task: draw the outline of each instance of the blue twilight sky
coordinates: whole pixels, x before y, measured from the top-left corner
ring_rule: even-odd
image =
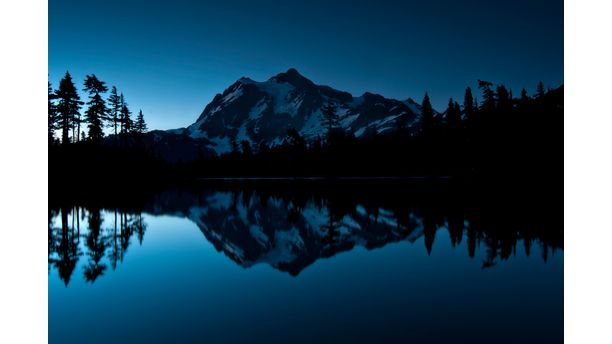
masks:
[[[141,108],[151,129],[167,129],[187,126],[193,122],[211,99],[243,75],[260,82],[291,67],[318,84],[324,84],[359,95],[367,91],[398,99],[411,97],[420,102],[425,91],[429,92],[435,107],[443,111],[450,97],[462,99],[466,85],[475,87],[478,79],[507,84],[517,96],[523,86],[532,94],[539,80],[554,88],[563,83],[563,0],[520,0],[358,1],[305,1],[241,1],[229,0],[207,1],[135,1],[79,1],[49,0],[49,78],[55,88],[68,69],[80,88],[86,74],[95,73],[99,78],[123,92],[133,112]]]

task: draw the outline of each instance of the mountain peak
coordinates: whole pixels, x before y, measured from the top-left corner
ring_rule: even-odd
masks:
[[[236,142],[248,141],[252,146],[264,142],[268,145],[277,145],[283,142],[288,128],[294,128],[306,139],[312,139],[324,135],[326,131],[321,120],[322,107],[330,103],[336,104],[341,128],[357,137],[363,135],[368,128],[375,127],[378,133],[393,131],[398,117],[402,116],[415,131],[418,127],[419,106],[367,92],[356,98],[349,93],[334,89],[328,86],[317,85],[302,75],[293,67],[266,80],[260,83],[244,76],[216,97],[206,106],[196,122],[189,126],[187,133],[190,137],[197,139],[207,139],[207,147],[219,154],[227,153],[232,150],[232,139]]]
[[[314,83],[302,75],[294,68],[290,68],[285,72],[280,73],[269,79],[279,82],[283,82],[291,84],[296,87],[300,88],[305,87],[315,87]]]
[[[280,73],[283,74],[284,74],[295,77],[304,77],[294,68],[290,68],[284,73]]]

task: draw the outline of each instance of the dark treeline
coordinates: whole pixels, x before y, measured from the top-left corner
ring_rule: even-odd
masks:
[[[356,218],[358,205],[363,207],[371,219],[378,219],[380,208],[392,212],[398,227],[366,226],[362,228],[363,235],[370,238],[368,249],[380,247],[391,242],[408,239],[415,229],[411,221],[415,216],[423,220],[423,242],[428,254],[435,254],[436,235],[441,230],[447,230],[453,247],[465,243],[468,255],[473,258],[478,248],[485,250],[485,259],[478,263],[485,269],[515,255],[518,249],[530,254],[533,245],[540,246],[539,253],[545,261],[554,250],[563,248],[563,224],[554,207],[528,199],[519,200],[501,195],[491,198],[483,198],[468,187],[447,181],[418,182],[414,181],[397,182],[352,180],[282,182],[276,181],[254,182],[219,182],[190,185],[186,188],[161,189],[147,193],[121,192],[107,189],[94,193],[66,193],[52,197],[49,211],[49,264],[57,269],[62,279],[67,284],[80,259],[86,259],[84,279],[92,282],[110,268],[114,270],[125,254],[135,234],[141,244],[146,228],[141,216],[143,212],[159,215],[188,216],[191,209],[209,207],[208,198],[219,192],[229,192],[232,196],[232,204],[243,204],[249,213],[251,206],[265,218],[267,210],[275,216],[286,217],[286,222],[298,221],[309,204],[326,209],[328,224],[323,226],[328,235],[319,240],[305,234],[320,253],[296,267],[286,267],[294,276],[317,259],[351,249],[350,243],[339,240],[339,222],[347,215]],[[232,228],[219,227],[210,222],[209,227],[223,237],[231,236]],[[270,206],[269,199],[281,200],[282,205],[278,209]],[[218,216],[236,216],[238,210],[230,208],[227,213],[219,213]],[[83,228],[81,222],[88,222],[88,228]],[[284,209],[284,213],[278,214],[279,209]]]
[[[82,101],[71,75],[67,70],[55,91],[48,82],[48,134],[49,156],[49,176],[52,181],[65,184],[75,181],[84,181],[94,183],[106,180],[132,182],[135,176],[132,172],[142,172],[153,170],[163,172],[164,163],[146,154],[142,142],[142,137],[147,131],[147,126],[141,109],[134,120],[123,93],[118,92],[115,86],[111,87],[109,96],[104,100],[104,96],[109,90],[105,82],[98,79],[95,74],[87,75],[81,88],[88,96],[88,102]],[[110,134],[105,136],[105,128],[110,129]]]
[[[322,120],[328,130],[326,136],[309,143],[294,130],[290,129],[282,145],[270,147],[264,143],[252,148],[248,142],[234,143],[234,150],[229,154],[182,165],[180,175],[201,176],[316,176],[327,177],[350,176],[366,177],[379,176],[399,177],[412,176],[431,177],[448,176],[472,186],[468,191],[485,199],[502,193],[514,196],[527,195],[532,200],[562,209],[563,120],[563,87],[547,91],[540,82],[536,94],[530,97],[523,88],[518,99],[502,85],[494,86],[489,82],[479,80],[482,102],[477,102],[470,88],[466,89],[463,105],[451,99],[447,110],[438,114],[432,109],[427,93],[423,99],[421,126],[417,132],[411,132],[402,121],[397,121],[395,131],[382,134],[370,129],[359,139],[340,130],[334,108],[324,108]]]
[[[248,141],[232,142],[233,151],[220,157],[183,165],[186,171],[193,171],[198,175],[223,176],[465,176],[528,176],[532,178],[561,175],[563,118],[563,88],[545,91],[541,83],[538,87],[538,92],[530,97],[523,89],[519,98],[513,98],[511,92],[502,85],[495,87],[489,82],[479,81],[483,101],[479,103],[475,100],[471,89],[467,87],[463,106],[451,98],[447,109],[441,114],[433,111],[427,93],[422,101],[422,116],[420,128],[407,128],[407,124],[400,119],[396,121],[395,129],[379,134],[373,128],[357,138],[339,128],[339,119],[333,106],[324,107],[321,122],[327,131],[324,136],[310,142],[301,137],[295,129],[289,129],[283,144],[271,147],[264,142],[253,148]]]
[[[87,75],[83,83],[83,90],[89,95],[89,101],[85,103],[81,100],[76,87],[68,70],[61,80],[57,90],[53,90],[51,83],[48,83],[48,136],[49,144],[66,146],[70,144],[85,142],[99,143],[104,137],[104,127],[112,128],[116,140],[125,140],[129,137],[144,134],[148,129],[141,109],[135,120],[131,118],[132,113],[122,93],[118,94],[117,88],[113,85],[107,100],[102,97],[109,90],[105,83],[97,78],[95,74]],[[81,110],[85,104],[86,108],[83,117]],[[60,138],[55,136],[59,130]]]
[[[200,158],[193,161],[170,164],[146,147],[141,140],[147,128],[141,111],[134,122],[123,96],[113,86],[107,101],[101,97],[109,88],[94,75],[87,75],[83,88],[89,95],[85,116],[81,118],[80,109],[84,104],[80,99],[68,71],[55,92],[49,87],[49,117],[50,177],[58,179],[80,178],[85,179],[102,178],[128,182],[132,179],[271,176],[278,177],[390,176],[449,176],[480,180],[505,180],[512,183],[523,184],[525,180],[541,185],[551,185],[551,189],[558,188],[561,179],[563,118],[563,87],[546,90],[541,82],[532,97],[523,89],[517,98],[505,86],[479,80],[480,103],[468,87],[462,102],[450,99],[446,110],[440,114],[434,111],[426,93],[421,104],[422,115],[417,127],[410,126],[400,117],[396,120],[395,128],[381,133],[372,128],[358,138],[340,128],[336,106],[331,104],[323,108],[321,122],[326,132],[314,140],[307,140],[294,129],[289,129],[282,144],[272,146],[264,141],[255,146],[247,141],[237,142],[232,139],[232,152],[219,156],[202,154]],[[104,138],[104,126],[111,128],[111,136]],[[60,138],[55,137],[56,132],[61,133]]]

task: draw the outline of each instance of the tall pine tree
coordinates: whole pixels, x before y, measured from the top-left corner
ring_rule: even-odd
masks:
[[[125,135],[131,132],[133,126],[133,122],[130,116],[131,115],[131,111],[129,110],[128,105],[125,101],[123,94],[120,95],[121,103],[120,120],[121,130],[121,134]]]
[[[337,108],[335,104],[328,104],[321,109],[322,115],[322,120],[321,124],[325,127],[327,127],[327,134],[329,135],[335,129],[339,127],[339,116],[337,113]]]
[[[427,137],[432,135],[434,130],[435,124],[434,112],[427,92],[426,92],[422,102],[421,108],[422,120],[422,126],[421,130],[423,135]]]
[[[93,74],[91,75],[87,75],[84,84],[84,90],[90,94],[90,101],[86,104],[89,106],[86,112],[86,121],[88,124],[88,136],[91,141],[98,141],[102,139],[104,135],[103,130],[103,120],[107,118],[108,110],[104,100],[100,94],[106,92],[108,89],[103,81],[101,81]]]
[[[473,117],[475,108],[474,107],[474,101],[471,88],[467,87],[465,91],[464,102],[464,110],[465,114],[468,119]]]
[[[512,109],[512,99],[511,92],[506,89],[504,85],[498,85],[496,89],[497,99],[497,105],[499,112],[506,114],[506,113]]]
[[[526,107],[530,99],[524,87],[521,91],[521,95],[518,101],[519,107],[524,108]]]
[[[492,88],[493,84],[488,81],[478,80],[479,85],[478,87],[482,90],[483,96],[483,101],[481,106],[481,110],[490,111],[494,110],[495,106],[495,92]]]
[[[54,92],[51,86],[51,82],[48,82],[48,136],[49,144],[53,144],[55,141],[55,131],[58,127],[58,119],[57,110],[56,106],[54,102],[57,97]]]
[[[537,86],[535,97],[535,98],[539,99],[543,97],[545,95],[545,91],[543,82],[541,81],[540,81]]]
[[[146,132],[147,128],[142,111],[140,109],[136,120],[134,124],[134,132],[138,134],[142,134]]]
[[[459,130],[461,126],[461,111],[458,103],[453,101],[452,97],[449,101],[448,107],[446,115],[447,123],[450,133],[453,134]]]
[[[76,122],[80,116],[80,112],[79,111],[83,103],[81,101],[76,88],[68,71],[67,72],[60,82],[59,89],[55,92],[58,100],[57,111],[59,118],[59,126],[62,131],[62,144],[66,146],[69,142],[69,133],[70,129],[74,129]]]
[[[114,129],[115,140],[117,136],[117,129],[119,122],[119,118],[121,110],[121,97],[118,95],[116,86],[112,86],[108,100],[109,106],[109,112],[110,116],[109,120],[111,125]]]

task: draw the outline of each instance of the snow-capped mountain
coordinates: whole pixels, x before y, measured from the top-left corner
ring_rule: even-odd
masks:
[[[249,141],[253,147],[264,141],[268,146],[282,143],[288,129],[293,128],[308,140],[325,135],[326,131],[322,125],[321,108],[329,104],[336,105],[341,128],[359,137],[365,134],[367,130],[383,133],[395,127],[400,120],[407,129],[417,129],[420,116],[420,106],[410,99],[403,101],[388,98],[367,92],[358,97],[353,97],[350,93],[315,84],[292,68],[265,81],[259,82],[243,77],[230,86],[221,94],[217,94],[205,108],[195,123],[186,128],[168,131],[169,133],[186,135],[194,139],[202,139],[207,143],[207,147],[221,154],[231,151],[231,142]]]

